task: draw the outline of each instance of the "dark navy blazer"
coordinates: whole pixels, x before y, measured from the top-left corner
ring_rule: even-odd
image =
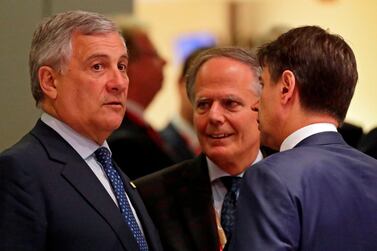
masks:
[[[146,207],[152,218],[160,234],[163,247],[165,251],[219,251],[219,244],[215,212],[213,204],[211,185],[205,154],[201,155],[193,159],[185,161],[141,178],[135,181],[137,188],[145,202]]]
[[[14,146],[0,155],[0,250],[4,251],[31,250],[68,251],[72,250],[119,251],[124,250],[133,251],[137,250],[137,244],[131,232],[122,218],[120,211],[111,198],[106,190],[86,163],[68,143],[52,129],[39,120],[33,130]],[[122,176],[127,194],[141,222],[150,250],[162,250],[158,234],[136,190],[131,187],[128,178],[118,169]]]
[[[300,142],[297,146],[290,150],[275,154],[259,162],[246,172],[238,201],[236,228],[230,246],[231,251],[272,251],[295,250],[326,251],[377,251],[377,161],[346,144],[338,132],[323,132],[309,137]]]

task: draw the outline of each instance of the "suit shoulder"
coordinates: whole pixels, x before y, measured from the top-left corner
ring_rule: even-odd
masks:
[[[33,186],[39,182],[44,177],[48,159],[48,155],[43,147],[34,136],[28,134],[17,143],[0,154],[0,179],[4,182],[13,183],[17,184],[17,188],[22,187],[29,192],[31,190],[30,186]]]
[[[23,162],[27,161],[29,165],[31,161],[37,157],[41,157],[41,153],[44,152],[44,148],[36,138],[30,134],[27,134],[19,141],[15,144],[9,148],[5,150],[0,154],[0,158],[2,162],[9,160],[11,160]]]

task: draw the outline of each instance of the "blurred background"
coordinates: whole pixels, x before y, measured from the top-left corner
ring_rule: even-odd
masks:
[[[377,86],[374,82],[376,78],[374,61],[377,57],[377,28],[377,2],[372,0],[357,1],[352,0],[197,0],[65,0],[0,0],[0,107],[0,151],[12,145],[34,125],[40,113],[35,106],[30,90],[28,70],[28,54],[32,33],[35,27],[43,17],[66,10],[79,9],[98,12],[110,16],[126,15],[136,17],[148,30],[150,36],[161,56],[167,60],[165,71],[164,86],[153,101],[146,114],[148,121],[157,128],[163,128],[178,108],[177,79],[185,55],[197,46],[214,44],[223,45],[236,45],[254,48],[292,27],[304,25],[318,25],[342,36],[354,50],[358,64],[359,80],[346,121],[362,128],[365,133],[377,126]]]

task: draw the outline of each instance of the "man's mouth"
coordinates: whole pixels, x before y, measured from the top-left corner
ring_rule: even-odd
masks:
[[[109,109],[114,109],[118,111],[123,110],[125,106],[124,103],[116,101],[112,102],[107,102],[103,105],[106,107],[111,108]]]
[[[111,105],[120,106],[124,106],[122,102],[115,101],[113,102],[108,102],[104,104],[106,105]]]
[[[209,138],[216,139],[222,139],[230,136],[232,134],[227,134],[224,133],[220,134],[207,134]]]

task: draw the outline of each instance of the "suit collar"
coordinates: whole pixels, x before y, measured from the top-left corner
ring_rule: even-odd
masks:
[[[86,163],[74,149],[59,135],[51,128],[39,120],[31,133],[35,137],[41,142],[51,160],[61,164],[62,169],[61,174],[83,198],[112,228],[126,250],[137,250],[138,247],[136,241],[133,237],[131,232],[122,218],[120,212],[105,189],[98,180],[94,173],[90,169]]]
[[[61,121],[46,113],[42,113],[41,120],[43,122],[51,128],[56,132],[67,142],[76,150],[83,159],[86,159],[93,154],[93,152],[100,146],[92,140],[85,137],[77,132],[65,123]],[[107,143],[102,145],[108,148]]]
[[[346,143],[342,137],[338,132],[324,132],[320,133],[314,134],[304,139],[295,146],[296,147],[312,145],[319,145],[338,144],[346,144]]]
[[[315,124],[310,124],[299,129],[295,131],[286,138],[282,143],[280,147],[280,151],[288,150],[291,149],[301,141],[306,138],[312,135],[323,132],[327,132],[331,131],[335,132],[337,131],[335,125],[334,125],[330,123],[313,123]]]

